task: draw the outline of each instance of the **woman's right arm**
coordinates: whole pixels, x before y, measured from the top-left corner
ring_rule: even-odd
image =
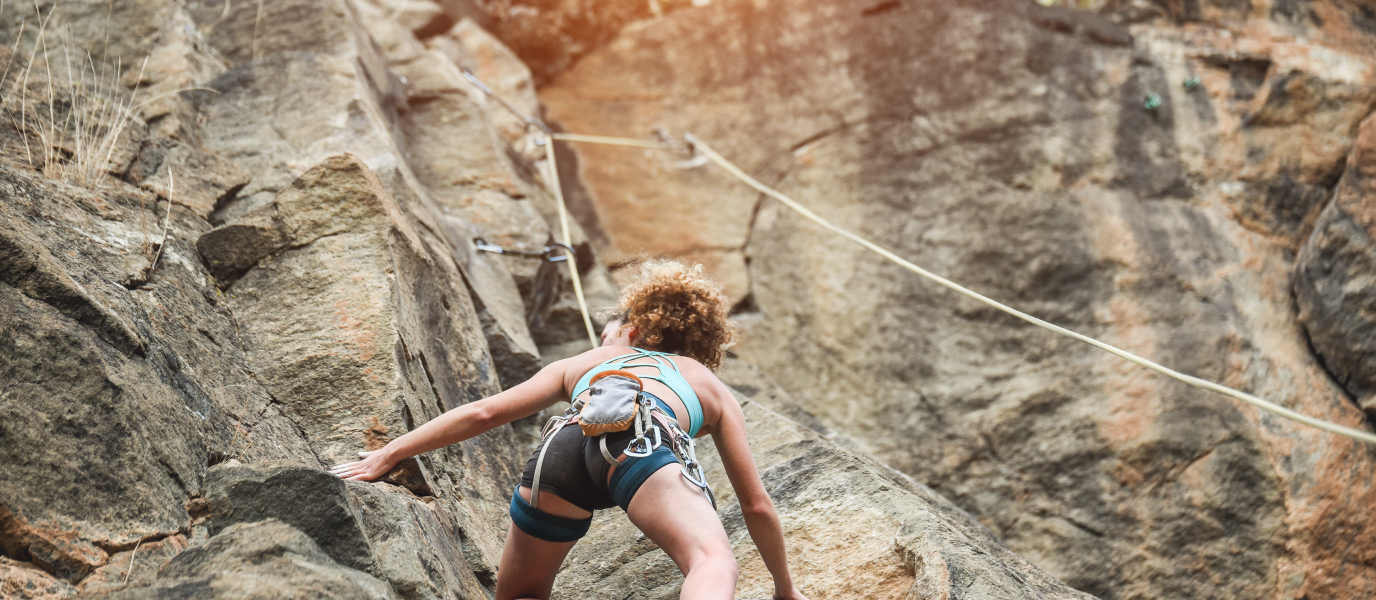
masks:
[[[773,503],[763,485],[748,444],[743,410],[729,390],[719,382],[720,389],[713,392],[720,395],[722,413],[719,421],[712,430],[712,436],[727,475],[737,496],[748,531],[774,581],[775,587],[774,600],[807,600],[791,580],[781,524]]]
[[[551,363],[530,379],[496,395],[455,408],[390,442],[384,448],[370,452],[360,452],[362,460],[336,466],[330,470],[345,480],[358,481],[370,481],[386,475],[401,460],[468,439],[494,428],[535,413],[564,399],[564,377],[570,358]]]

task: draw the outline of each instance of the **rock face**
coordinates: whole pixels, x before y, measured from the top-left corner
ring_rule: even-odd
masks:
[[[791,570],[798,586],[813,598],[1011,598],[1086,599],[1091,597],[1068,587],[1005,548],[986,528],[933,490],[885,466],[850,453],[810,430],[740,395],[746,416],[752,453],[785,527]],[[587,538],[575,547],[556,581],[555,598],[677,598],[682,577],[675,565],[616,510],[601,512]],[[718,507],[742,572],[737,594],[742,598],[771,597],[773,582],[749,538],[741,512],[722,470],[708,470],[709,481],[718,493]],[[766,386],[746,365],[727,363],[721,374],[723,380],[759,389]],[[701,455],[711,464],[721,463],[705,437]],[[787,403],[776,390],[762,390]]]
[[[492,234],[440,203],[451,182],[415,174],[437,172],[429,145],[409,145],[405,131],[450,119],[451,113],[409,111],[404,85],[389,61],[416,47],[435,59],[404,24],[381,17],[388,55],[361,22],[370,7],[344,0],[304,1],[259,6],[168,2],[132,3],[106,24],[166,22],[133,41],[112,33],[109,53],[142,67],[119,80],[139,92],[109,91],[118,102],[142,108],[110,126],[136,132],[114,140],[112,159],[95,182],[69,176],[69,164],[43,158],[63,136],[25,125],[51,97],[31,95],[51,87],[70,100],[72,80],[31,78],[56,69],[21,10],[0,16],[13,62],[40,66],[5,71],[6,113],[0,169],[0,413],[0,456],[9,477],[0,490],[0,551],[5,558],[5,597],[59,597],[77,593],[162,597],[338,595],[343,597],[478,598],[489,595],[506,526],[506,504],[530,435],[505,426],[460,446],[404,463],[382,483],[343,486],[323,471],[449,410],[515,383],[540,364],[520,286],[503,262],[473,251],[472,239]],[[482,167],[521,184],[515,195],[549,199],[538,169],[491,129],[467,87],[444,89],[480,127],[458,137],[474,156],[500,156]],[[55,12],[52,31],[74,36],[97,25],[105,10]],[[269,517],[310,538],[307,547],[270,532],[259,537],[277,543],[235,551]],[[542,207],[505,226],[536,226],[549,236]],[[535,286],[532,269],[527,288],[566,303],[563,288]],[[194,565],[171,568],[190,548],[209,552]],[[242,585],[221,572],[261,568]],[[166,94],[142,105],[144,89]],[[589,280],[606,270],[588,260]],[[80,41],[51,37],[54,47]],[[35,170],[85,186],[52,181]]]
[[[1351,426],[1368,425],[1329,373],[1360,396],[1369,337],[1368,230],[1356,206],[1370,207],[1357,128],[1376,103],[1376,66],[1369,17],[1353,4],[1204,3],[1173,13],[1170,4],[1120,2],[1101,15],[1014,2],[815,2],[803,7],[726,0],[629,26],[540,90],[550,118],[571,132],[644,138],[652,131],[692,132],[726,157],[836,223],[999,300],[1179,369],[1257,393],[1314,416]],[[643,251],[701,260],[736,292],[743,340],[736,352],[786,387],[802,408],[865,451],[953,499],[1020,554],[1081,590],[1106,598],[1191,597],[1365,597],[1376,594],[1376,531],[1370,523],[1376,450],[1139,371],[1113,357],[1044,332],[950,294],[813,225],[718,170],[682,154],[579,145],[579,189],[595,210],[611,264]],[[1289,284],[1296,252],[1307,240],[1296,275],[1297,315]],[[1341,175],[1337,204],[1323,208]]]
[[[1294,286],[1300,316],[1311,343],[1327,369],[1344,389],[1370,413],[1376,410],[1376,278],[1376,198],[1376,116],[1364,122],[1347,160],[1345,171],[1332,201],[1324,211],[1297,259]]]
[[[801,9],[731,1],[502,3],[411,0],[66,2],[0,12],[0,267],[0,598],[489,598],[507,526],[506,504],[533,435],[519,423],[401,464],[378,483],[343,483],[323,471],[452,409],[520,382],[542,364],[587,344],[562,264],[480,252],[474,241],[539,251],[558,237],[542,136],[465,81],[461,68],[479,75],[528,115],[546,112],[571,130],[630,135],[690,129],[831,217],[998,295],[1183,368],[1280,398],[1309,413],[1353,424],[1363,418],[1309,352],[1300,326],[1343,386],[1361,384],[1341,359],[1361,355],[1362,259],[1367,146],[1350,140],[1376,97],[1359,11],[1322,2],[1254,17],[1225,6],[1113,5],[1140,24],[1129,29],[1089,14],[1006,4],[818,2]],[[559,147],[561,171],[577,222],[568,241],[594,307],[616,299],[609,268],[643,251],[702,258],[740,298],[747,343],[722,376],[746,393],[753,447],[783,516],[799,579],[813,598],[1086,598],[1064,583],[1107,597],[1363,597],[1372,593],[1370,450],[1162,383],[904,280],[686,157]],[[564,597],[673,597],[679,580],[672,563],[611,512],[559,576]],[[769,595],[769,582],[721,473],[712,472],[749,596]],[[1289,258],[1303,245],[1293,288],[1302,316],[1290,309]],[[1187,93],[1171,83],[1197,68],[1205,87]],[[1168,96],[1154,113],[1137,107],[1148,92]],[[1219,26],[1249,19],[1245,36]],[[1339,203],[1321,206],[1341,176]],[[1181,29],[1151,19],[1200,20]]]

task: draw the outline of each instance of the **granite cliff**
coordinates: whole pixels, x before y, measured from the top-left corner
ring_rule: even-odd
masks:
[[[534,76],[519,57],[465,14],[430,2],[308,0],[250,3],[145,0],[114,3],[71,1],[4,8],[0,15],[4,68],[0,88],[0,373],[0,595],[5,598],[490,598],[505,531],[507,498],[532,443],[532,423],[516,423],[401,465],[382,482],[344,484],[323,469],[455,408],[520,381],[552,357],[578,350],[584,332],[560,264],[477,252],[475,239],[523,249],[551,243],[555,211],[538,137],[463,80],[459,69],[472,69],[524,111],[539,110]],[[785,513],[802,583],[818,598],[933,594],[950,598],[1086,597],[1012,552],[972,516],[921,483],[837,445],[748,399],[766,389],[743,389],[768,485]],[[605,597],[674,597],[677,574],[654,548],[610,515],[586,551],[621,555],[586,569],[589,553],[570,563],[558,597],[586,598],[589,583]],[[616,286],[588,233],[575,227],[575,260],[594,306],[611,303]],[[744,566],[743,593],[767,593],[767,582],[728,497],[721,505]],[[832,569],[840,563],[869,571],[860,581]]]
[[[1373,397],[1371,177],[1376,176],[1376,19],[1363,5],[1339,2],[1112,2],[1095,13],[1025,3],[660,1],[194,0],[66,0],[0,10],[0,346],[0,598],[486,598],[492,594],[510,492],[533,442],[535,422],[519,422],[403,464],[380,483],[341,483],[323,468],[523,378],[587,344],[562,264],[477,251],[474,240],[533,250],[552,243],[558,229],[541,136],[463,80],[473,70],[515,106],[572,132],[637,136],[690,131],[821,213],[997,297],[1194,373],[1252,390],[1314,415],[1364,428]],[[646,251],[704,261],[736,296],[744,340],[720,374],[743,400],[762,477],[780,509],[800,586],[814,598],[1361,598],[1376,595],[1376,534],[1367,515],[1376,451],[1151,377],[938,292],[843,244],[683,154],[557,145],[564,190],[575,214],[574,257],[594,307],[614,301],[616,269]],[[606,512],[571,556],[556,585],[556,598],[676,598],[679,576],[672,563],[614,510]],[[769,582],[710,449],[704,451],[741,569],[741,597],[769,596]]]

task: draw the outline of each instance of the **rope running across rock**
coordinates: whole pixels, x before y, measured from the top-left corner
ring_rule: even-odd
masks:
[[[700,152],[710,160],[754,189],[778,201],[811,221],[876,253],[894,263],[942,286],[1010,315],[1063,336],[1091,345],[1140,366],[1197,388],[1222,394],[1284,418],[1376,446],[1376,434],[1308,416],[1254,395],[1175,370],[1107,343],[1054,324],[1015,309],[929,271],[862,237],[828,221],[794,200],[755,179],[688,133],[685,137],[688,147]],[[682,148],[666,142],[615,137],[553,132],[536,119],[526,119],[533,124],[537,124],[554,139],[569,142],[661,149]],[[550,143],[547,153],[553,168],[553,149]],[[480,85],[480,89],[495,97],[490,88]],[[557,191],[563,218],[562,193]],[[557,172],[553,183],[558,187]],[[510,105],[499,99],[510,110]]]
[[[1194,387],[1222,394],[1242,401],[1273,414],[1326,431],[1376,445],[1376,434],[1308,416],[1248,393],[1180,372],[1112,345],[1043,320],[1008,306],[925,269],[858,235],[831,223],[792,199],[753,178],[699,140],[694,139],[689,135],[689,144],[725,170],[760,192],[774,198],[811,221],[876,253],[906,269],[959,293],[1013,316],[1066,337],[1080,341],[1115,355],[1123,359]],[[667,144],[637,140],[566,134],[554,134],[555,139],[573,142],[613,144],[618,145],[669,148]]]

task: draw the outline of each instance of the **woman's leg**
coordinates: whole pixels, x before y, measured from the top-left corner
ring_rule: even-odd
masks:
[[[643,483],[630,502],[627,513],[632,522],[648,537],[667,553],[686,576],[680,595],[682,599],[730,600],[734,598],[738,568],[730,543],[718,516],[701,490],[687,482],[680,474],[680,465],[676,462],[659,469]]]
[[[524,532],[513,524],[509,530],[499,566],[495,596],[497,600],[546,600],[550,597],[555,577],[564,559],[576,542],[555,543],[539,539]],[[585,519],[591,514],[547,491],[542,491],[539,497],[540,510],[551,515],[568,519]],[[519,491],[522,497],[528,501],[530,496],[530,488],[522,486]]]

